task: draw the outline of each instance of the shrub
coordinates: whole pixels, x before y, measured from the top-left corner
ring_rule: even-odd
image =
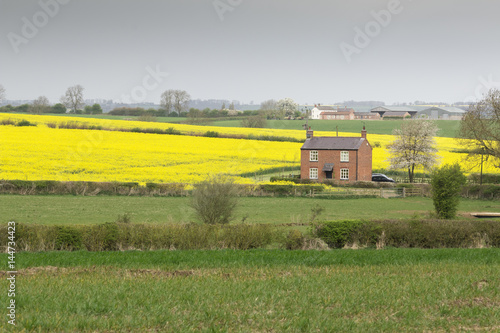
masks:
[[[446,165],[434,171],[432,175],[432,179],[431,183],[432,187],[432,197],[437,216],[444,219],[450,219],[456,216],[457,209],[459,202],[461,188],[466,182],[466,178],[461,169],[460,165],[456,163],[452,165]]]
[[[219,135],[219,133],[215,131],[208,131],[203,135],[206,137],[218,137]]]
[[[313,225],[313,232],[316,236],[320,238],[332,248],[341,248],[345,246],[352,238],[352,234],[354,234],[365,222],[358,220],[340,220],[342,221],[321,222]]]
[[[56,250],[79,250],[83,248],[82,241],[82,235],[80,231],[76,227],[62,226],[58,226],[57,229],[57,234],[56,238],[55,243]]]
[[[226,176],[219,175],[215,176],[211,176],[204,181],[194,186],[192,202],[191,206],[193,207],[198,217],[203,223],[210,224],[228,224],[233,217],[233,214],[237,204],[237,194],[238,188],[234,181]]]
[[[285,248],[289,250],[295,250],[302,249],[304,245],[305,238],[301,231],[295,230],[291,230],[293,231],[290,231],[285,240]]]
[[[27,120],[23,120],[25,119],[21,120],[14,126],[20,126],[18,127],[27,126],[38,126],[34,123],[32,123]]]

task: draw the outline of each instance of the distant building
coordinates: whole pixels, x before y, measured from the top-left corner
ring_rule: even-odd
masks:
[[[325,106],[318,104],[310,111],[310,114],[309,119],[321,119],[321,112],[335,112],[336,110],[337,109],[332,106]]]
[[[449,106],[447,107],[431,107],[426,109],[419,112],[418,115],[430,119],[456,120],[461,120],[467,111],[456,107]]]
[[[354,119],[361,120],[378,120],[381,118],[379,113],[373,112],[375,113],[367,112],[355,112],[354,115]]]
[[[360,137],[314,137],[314,132],[309,128],[306,134],[306,140],[301,149],[301,179],[307,179],[316,180],[320,182],[326,180],[337,180],[342,182],[371,181],[372,173],[372,148],[368,141],[364,126]]]
[[[382,115],[382,119],[400,119],[411,118],[411,116],[409,112],[394,112],[390,111],[392,112],[385,112],[383,116]]]
[[[327,120],[350,120],[354,119],[354,110],[352,109],[348,109],[348,111],[324,111],[320,113],[320,119]]]
[[[413,118],[417,115],[418,111],[412,108],[404,106],[381,106],[373,108],[369,111],[373,113],[378,113],[382,119],[387,112],[391,112],[391,117],[395,117],[400,116],[403,118],[406,113],[412,118]]]

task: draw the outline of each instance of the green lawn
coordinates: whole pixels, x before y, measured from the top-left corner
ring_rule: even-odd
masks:
[[[500,328],[500,249],[442,249],[436,250],[388,249],[379,250],[287,251],[283,250],[112,252],[102,253],[78,252],[20,253],[17,257],[18,274],[16,282],[16,317],[18,331],[57,332],[322,332],[498,332]],[[2,304],[7,304],[8,281],[3,277],[0,282]],[[0,331],[9,331],[6,316],[0,323]],[[7,263],[7,254],[0,254],[0,260]]]
[[[117,221],[118,215],[129,214],[133,222],[174,223],[194,221],[195,217],[193,211],[189,206],[191,198],[187,197],[139,197],[117,196],[58,196],[54,195],[40,196],[0,195],[0,209],[4,222],[11,220],[18,222],[44,224],[91,224]],[[324,207],[325,211],[319,218],[331,220],[340,219],[364,219],[409,218],[416,214],[424,216],[433,210],[432,199],[419,197],[399,199],[366,198],[362,199],[340,199],[334,200],[314,198],[272,197],[240,197],[234,223],[240,222],[245,216],[248,223],[296,223],[307,222],[311,214],[311,208],[317,205]],[[468,200],[462,200],[459,208],[460,212],[484,211],[489,212],[500,212],[500,202],[492,201]]]

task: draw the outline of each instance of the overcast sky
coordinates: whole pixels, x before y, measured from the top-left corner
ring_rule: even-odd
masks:
[[[184,89],[195,99],[229,99],[258,103],[267,99],[293,98],[297,103],[319,103],[326,104],[347,100],[379,100],[390,103],[420,100],[453,102],[479,96],[491,86],[500,86],[500,1],[484,0],[389,0],[175,0],[36,0],[0,0],[0,83],[6,90],[6,99],[34,99],[42,95],[55,104],[68,87],[77,84],[83,85],[85,99],[105,99],[159,102],[161,93],[168,89]]]

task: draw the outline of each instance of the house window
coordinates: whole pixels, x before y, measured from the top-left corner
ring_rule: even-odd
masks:
[[[343,180],[348,180],[349,178],[349,169],[341,169],[340,172],[340,179]]]
[[[341,157],[340,161],[343,162],[349,162],[349,152],[347,151],[341,151]]]
[[[314,151],[310,151],[310,161],[318,161],[318,151],[312,150]]]
[[[311,179],[318,179],[318,168],[310,168],[310,172],[309,177]]]

